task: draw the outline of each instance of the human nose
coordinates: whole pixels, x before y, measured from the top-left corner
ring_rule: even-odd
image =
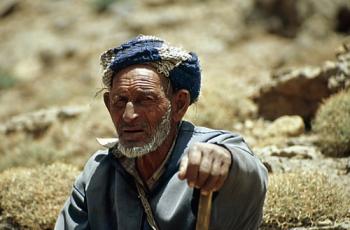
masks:
[[[135,114],[135,111],[133,103],[129,101],[129,102],[126,103],[125,110],[123,114],[123,120],[127,122],[131,122],[133,120],[138,116],[136,112]]]

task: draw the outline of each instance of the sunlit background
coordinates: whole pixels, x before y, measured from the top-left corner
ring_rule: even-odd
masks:
[[[262,229],[289,229],[297,226],[303,229],[316,229],[321,226],[340,229],[350,229],[350,94],[348,89],[350,82],[350,0],[142,0],[0,0],[0,229],[52,229],[58,212],[69,193],[74,178],[82,168],[90,155],[100,148],[95,137],[115,137],[115,132],[102,101],[101,93],[102,87],[99,57],[102,52],[140,34],[159,36],[174,44],[197,53],[201,61],[202,75],[202,88],[199,102],[191,106],[185,118],[199,125],[241,133],[252,148],[270,171],[270,185]]]

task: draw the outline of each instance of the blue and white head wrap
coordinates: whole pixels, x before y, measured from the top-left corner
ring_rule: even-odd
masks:
[[[187,89],[190,93],[191,99],[191,104],[197,100],[200,92],[201,72],[198,58],[195,53],[185,51],[184,49],[177,47],[171,45],[164,40],[153,36],[147,36],[141,35],[115,48],[111,48],[103,53],[100,58],[101,64],[103,71],[103,76],[102,81],[107,88],[111,87],[113,76],[121,70],[129,66],[137,64],[147,64],[155,68],[158,73],[162,74],[170,79],[173,90]]]

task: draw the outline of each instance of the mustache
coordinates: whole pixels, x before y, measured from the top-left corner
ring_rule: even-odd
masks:
[[[147,122],[143,122],[135,121],[135,123],[130,123],[132,124],[126,123],[122,121],[118,126],[117,129],[117,133],[123,130],[128,129],[140,129],[148,131],[152,130],[156,130],[157,128],[157,124],[155,127],[151,127]],[[164,122],[164,120],[168,119],[172,111],[171,105],[169,105],[166,112],[165,113],[161,118],[160,122]]]
[[[146,129],[148,125],[146,123],[132,124],[128,124],[122,123],[119,125],[119,129],[131,129],[133,128]]]

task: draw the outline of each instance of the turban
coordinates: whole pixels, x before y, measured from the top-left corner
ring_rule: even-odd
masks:
[[[157,72],[170,79],[172,87],[175,90],[185,89],[189,91],[191,104],[197,100],[200,92],[201,72],[198,58],[196,54],[192,52],[188,52],[179,47],[172,46],[164,40],[153,36],[148,36],[140,35],[117,47],[109,49],[102,54],[100,59],[103,73],[102,80],[103,84],[107,87],[111,87],[112,79],[117,72],[129,66],[137,64],[146,64],[155,68]]]

